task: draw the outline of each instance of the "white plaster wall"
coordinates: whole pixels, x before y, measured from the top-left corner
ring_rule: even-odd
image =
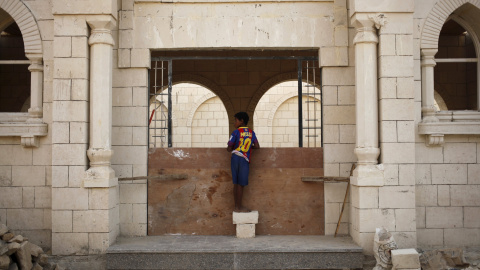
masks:
[[[415,140],[415,174],[416,222],[418,247],[469,246],[478,245],[480,241],[480,163],[480,135],[445,135],[445,142],[443,146],[425,146],[425,137],[416,135]],[[414,87],[415,91],[415,124],[421,121],[421,84],[420,61],[420,40],[425,21],[437,2],[441,1],[432,0],[424,1],[416,0],[415,4],[414,23],[414,41],[415,77]]]

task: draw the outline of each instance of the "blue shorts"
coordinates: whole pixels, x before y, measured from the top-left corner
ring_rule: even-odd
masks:
[[[232,174],[233,184],[237,184],[241,186],[245,186],[248,185],[249,163],[246,159],[235,154],[232,154],[231,159],[231,170]]]

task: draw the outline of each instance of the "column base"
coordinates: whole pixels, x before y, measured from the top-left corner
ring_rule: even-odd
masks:
[[[115,172],[111,167],[107,166],[100,167],[92,167],[85,172],[85,176],[83,182],[83,188],[105,188],[114,187],[118,185],[118,178],[115,177]]]
[[[350,178],[350,183],[355,186],[371,186],[375,187],[384,186],[384,171],[382,165],[363,165],[359,164],[354,171],[352,176]]]

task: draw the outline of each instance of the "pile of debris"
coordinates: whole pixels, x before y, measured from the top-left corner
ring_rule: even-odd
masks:
[[[16,235],[8,229],[6,225],[0,223],[0,269],[3,270],[65,270],[58,265],[49,263],[47,254],[45,254],[42,248],[28,241],[28,239],[20,235]]]

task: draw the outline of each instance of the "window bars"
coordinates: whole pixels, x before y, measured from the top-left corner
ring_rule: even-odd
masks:
[[[152,67],[153,74],[150,73],[150,81],[153,75],[153,81],[150,85],[152,89],[149,92],[149,148],[159,148],[172,147],[172,101],[171,97],[172,89],[172,60],[166,61],[154,61],[153,68]]]

